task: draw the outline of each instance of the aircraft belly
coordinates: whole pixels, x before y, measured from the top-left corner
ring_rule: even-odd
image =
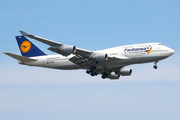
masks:
[[[156,56],[148,56],[140,57],[132,58],[131,60],[131,64],[145,63],[149,62],[153,62],[157,60],[161,60],[166,58],[168,56],[163,56],[160,55]]]
[[[79,66],[73,65],[68,65],[66,66],[61,66],[51,67],[55,69],[70,70],[81,69]]]
[[[98,69],[108,68],[112,68],[123,67],[130,64],[130,60],[118,60],[114,61],[114,59],[112,63],[112,61],[108,61],[100,63],[99,63],[96,65]]]
[[[75,69],[79,69],[81,68],[77,65],[71,62],[67,59],[63,60],[60,60],[54,63],[56,64],[52,65],[51,64],[51,68],[58,69],[71,70]]]

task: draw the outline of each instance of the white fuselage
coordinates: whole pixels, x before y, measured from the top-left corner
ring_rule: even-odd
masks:
[[[100,62],[96,64],[97,69],[103,69],[104,67],[109,68],[122,67],[133,64],[144,63],[152,62],[161,60],[166,58],[170,56],[174,53],[174,50],[163,45],[159,43],[147,43],[145,44],[139,44],[122,46],[111,48],[103,50],[93,51],[95,53],[107,53],[108,56],[113,56],[120,59],[110,59]],[[50,55],[35,57],[30,57],[32,58],[37,60],[38,61],[30,62],[19,62],[20,64],[24,64],[26,65],[44,67],[48,68],[61,69],[71,70],[74,69],[89,69],[87,68],[81,67],[70,61],[68,60],[74,56],[72,54],[66,57],[65,57],[61,55]]]

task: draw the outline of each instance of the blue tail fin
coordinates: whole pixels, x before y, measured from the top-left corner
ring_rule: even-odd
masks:
[[[16,36],[16,39],[18,43],[20,51],[21,51],[22,56],[29,57],[41,56],[46,55],[46,54],[35,45],[25,37],[23,36]]]

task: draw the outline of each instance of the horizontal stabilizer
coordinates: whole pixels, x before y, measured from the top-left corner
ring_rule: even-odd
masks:
[[[3,53],[13,58],[23,62],[31,62],[36,61],[38,60],[34,59],[22,56],[10,53],[6,52]]]

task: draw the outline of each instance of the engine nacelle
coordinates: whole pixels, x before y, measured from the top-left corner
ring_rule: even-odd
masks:
[[[76,51],[76,47],[75,46],[67,45],[63,45],[58,49],[61,51],[65,53],[65,54],[69,54],[77,52]]]
[[[109,73],[109,75],[105,78],[114,79],[119,79],[120,77],[120,75],[116,74],[113,72]]]
[[[108,55],[103,53],[99,53],[95,55],[94,59],[99,62],[102,61],[108,60]]]
[[[132,69],[126,69],[122,68],[121,70],[120,68],[119,74],[123,76],[128,76],[132,74]]]

